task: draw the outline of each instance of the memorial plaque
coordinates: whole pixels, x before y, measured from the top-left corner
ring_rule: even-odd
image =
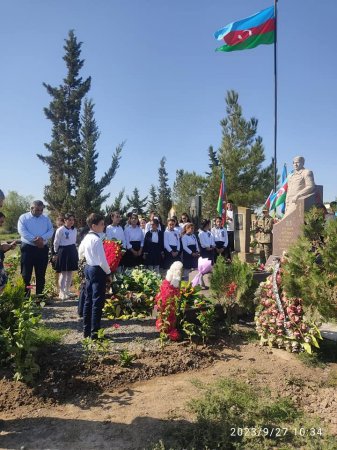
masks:
[[[304,223],[304,217],[305,211],[309,210],[314,205],[322,204],[323,192],[323,187],[315,185],[315,192],[306,198],[298,200],[297,207],[276,224],[274,224],[273,231],[273,256],[280,256],[289,249],[291,245],[293,245],[301,234]]]
[[[238,207],[234,215],[234,226],[235,246],[235,250],[237,253],[240,260],[245,261],[250,261],[254,257],[249,251],[250,239],[251,217],[251,209],[243,207]]]

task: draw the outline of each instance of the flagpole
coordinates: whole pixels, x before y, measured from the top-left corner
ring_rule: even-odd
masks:
[[[278,110],[277,105],[277,30],[278,26],[277,19],[277,4],[278,0],[274,0],[275,27],[274,53],[274,192],[278,191],[277,190],[277,114]]]

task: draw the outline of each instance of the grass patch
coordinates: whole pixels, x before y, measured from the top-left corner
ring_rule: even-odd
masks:
[[[70,330],[65,329],[61,329],[55,330],[42,325],[34,331],[34,345],[39,348],[42,348],[54,346],[60,344],[63,338]]]
[[[241,450],[266,450],[272,449],[287,450],[301,448],[308,450],[332,450],[336,447],[334,438],[324,433],[325,430],[318,431],[320,427],[315,421],[306,417],[302,411],[288,398],[281,398],[273,399],[263,390],[259,390],[242,382],[227,378],[222,378],[214,384],[206,386],[201,397],[193,400],[188,404],[189,409],[195,416],[195,422],[178,421],[168,426],[165,438],[153,445],[151,450],[169,450],[173,449],[200,450],[212,449]],[[302,437],[299,432],[300,429],[305,430]],[[314,430],[310,434],[310,429]]]
[[[337,369],[332,369],[329,374],[327,379],[323,384],[322,382],[322,387],[330,387],[337,388]]]
[[[255,328],[244,328],[241,326],[237,327],[233,327],[236,334],[246,342],[250,343],[251,342],[256,342],[260,340],[259,336],[256,331]]]
[[[17,233],[10,233],[4,232],[6,233],[0,233],[0,240],[3,241],[11,241],[20,239],[20,235]]]

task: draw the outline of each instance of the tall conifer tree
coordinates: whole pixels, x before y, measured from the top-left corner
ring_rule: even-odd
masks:
[[[95,212],[97,213],[101,211],[102,205],[109,196],[109,194],[103,195],[102,192],[107,187],[114,176],[119,165],[120,155],[122,150],[123,144],[119,145],[112,157],[111,165],[99,181],[96,181],[96,176],[98,153],[96,150],[96,143],[100,134],[94,116],[94,105],[91,100],[84,99],[84,110],[82,118],[81,138],[82,136],[81,145],[82,155],[81,168],[75,200],[75,212],[78,222],[83,225],[89,212]]]
[[[52,123],[52,142],[44,144],[50,155],[46,156],[38,154],[39,159],[49,166],[50,184],[45,187],[44,197],[52,213],[57,214],[72,208],[77,185],[79,180],[82,156],[80,132],[81,125],[80,118],[82,100],[90,89],[91,81],[90,77],[83,81],[79,74],[84,62],[80,57],[82,43],[77,41],[73,30],[70,30],[64,46],[65,54],[63,58],[66,64],[67,74],[63,80],[63,84],[58,87],[53,87],[49,84],[43,83],[48,93],[52,98],[48,108],[44,108],[45,115]]]
[[[168,184],[168,174],[165,167],[166,159],[164,156],[160,161],[160,166],[158,171],[159,175],[158,199],[158,212],[165,223],[167,218],[170,210],[172,206],[171,194],[171,190]]]
[[[217,200],[221,178],[221,167],[223,167],[226,181],[227,193],[234,203],[241,206],[254,207],[263,204],[273,186],[273,161],[265,167],[262,166],[265,160],[264,148],[261,137],[257,135],[258,120],[254,118],[247,120],[243,117],[242,109],[238,102],[239,97],[237,93],[231,90],[227,92],[226,101],[226,117],[220,122],[222,127],[222,140],[221,145],[217,153],[216,158],[213,152],[209,151],[209,155],[212,169],[205,192],[205,205],[208,210],[215,214]],[[218,159],[219,165],[215,164]]]
[[[156,189],[154,185],[152,184],[150,187],[149,193],[148,208],[148,212],[152,211],[156,211],[158,207],[158,194]]]
[[[82,43],[77,41],[74,31],[70,30],[64,46],[65,54],[63,58],[66,64],[67,72],[62,84],[56,87],[43,83],[48,93],[52,98],[48,108],[44,108],[45,115],[52,123],[52,138],[50,143],[46,143],[45,146],[49,154],[47,156],[38,154],[39,159],[48,166],[50,177],[50,184],[45,187],[44,196],[52,216],[72,210],[78,217],[80,223],[82,223],[87,213],[99,211],[107,196],[102,194],[103,189],[108,186],[118,167],[123,144],[119,145],[112,157],[111,166],[99,181],[95,181],[98,153],[96,149],[96,142],[99,136],[99,132],[94,118],[93,103],[85,98],[91,87],[91,78],[82,79],[80,72],[85,60],[80,59]],[[83,103],[84,101],[84,110],[81,117]]]

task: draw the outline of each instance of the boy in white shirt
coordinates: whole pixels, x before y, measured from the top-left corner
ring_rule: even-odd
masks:
[[[81,243],[79,249],[79,258],[85,257],[86,263],[85,269],[86,289],[86,293],[83,312],[83,325],[84,337],[90,337],[97,340],[98,331],[101,327],[102,310],[104,306],[105,299],[106,285],[107,281],[111,281],[111,271],[105,255],[103,244],[100,235],[104,229],[104,218],[101,214],[91,213],[87,219],[87,224],[90,230]]]

